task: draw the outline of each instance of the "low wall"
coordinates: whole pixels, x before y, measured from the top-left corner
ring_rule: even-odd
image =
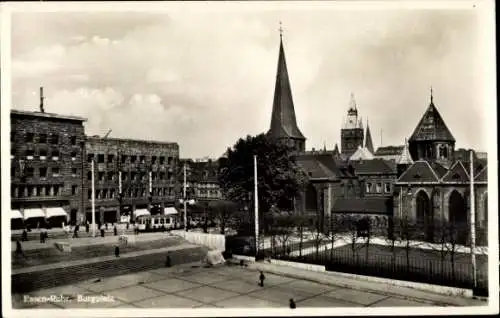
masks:
[[[290,262],[281,260],[271,259],[271,264],[283,266],[287,266],[296,268],[306,270],[317,272],[325,272],[325,266],[310,264],[295,262]]]
[[[171,232],[172,234],[180,236],[186,240],[190,243],[204,246],[210,249],[217,250],[223,252],[225,249],[225,236],[220,234],[203,233],[195,232],[188,232],[180,230],[176,230]]]

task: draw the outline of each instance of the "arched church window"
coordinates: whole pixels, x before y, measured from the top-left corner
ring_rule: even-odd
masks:
[[[370,183],[366,183],[366,193],[370,193],[371,191],[372,184]]]
[[[448,148],[447,146],[443,146],[443,152],[442,154],[443,158],[448,158]]]

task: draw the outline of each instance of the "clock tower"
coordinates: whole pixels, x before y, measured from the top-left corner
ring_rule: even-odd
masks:
[[[354,94],[351,94],[351,98],[348,109],[347,116],[342,129],[341,130],[341,153],[347,155],[345,156],[350,156],[357,150],[359,146],[363,147],[364,136],[364,132],[362,122],[358,115],[357,107],[355,101]]]

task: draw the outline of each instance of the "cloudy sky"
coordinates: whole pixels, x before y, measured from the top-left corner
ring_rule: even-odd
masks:
[[[110,128],[114,137],[179,142],[182,157],[218,157],[241,136],[263,132],[269,128],[279,45],[278,21],[283,21],[285,50],[299,127],[307,138],[307,148],[332,147],[339,141],[341,125],[347,110],[351,91],[355,94],[362,121],[368,119],[376,147],[380,146],[383,129],[383,145],[400,144],[410,136],[429,103],[429,89],[433,85],[435,102],[457,142],[457,147],[471,147],[486,151],[486,127],[482,124],[490,114],[480,90],[484,58],[480,39],[483,26],[477,10],[362,10],[313,8],[292,11],[287,4],[273,10],[175,10],[143,12],[77,12],[13,13],[12,18],[12,100],[14,109],[38,110],[38,88],[44,86],[47,112],[87,116],[86,131],[89,135],[104,135]]]

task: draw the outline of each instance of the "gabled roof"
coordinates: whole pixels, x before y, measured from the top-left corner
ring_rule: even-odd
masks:
[[[354,177],[354,175],[350,173],[348,168],[341,162],[334,156],[330,153],[315,153],[313,154],[309,153],[307,154],[301,154],[296,157],[297,164],[303,168],[306,172],[308,174],[312,173],[313,178],[347,178]]]
[[[475,181],[480,182],[486,182],[488,181],[487,178],[488,177],[487,166],[486,166],[476,175],[475,180]]]
[[[316,160],[312,159],[298,159],[297,162],[298,166],[303,169],[306,174],[312,179],[323,178],[334,178],[336,177],[334,173],[326,167],[320,162]]]
[[[432,95],[431,96],[431,102],[428,107],[414,131],[412,135],[409,140],[410,142],[415,141],[426,141],[431,140],[450,141],[454,142],[455,140],[445,123],[442,117],[433,102]]]
[[[387,161],[382,159],[372,159],[374,160],[369,160],[355,161],[351,162],[355,170],[355,175],[380,175],[395,174],[396,172],[392,165],[389,165]]]
[[[401,155],[402,152],[404,148],[404,145],[400,146],[386,146],[377,148],[376,153],[375,151],[375,156],[379,156],[396,155]]]
[[[428,161],[428,163],[439,178],[442,178],[448,171],[449,170],[440,163],[435,161]]]
[[[333,213],[349,213],[372,214],[388,214],[392,213],[392,198],[369,197],[371,198],[366,197],[364,198],[338,198],[335,202],[333,208]]]
[[[280,43],[278,64],[275,87],[272,115],[270,128],[267,134],[274,138],[288,138],[305,140],[304,136],[298,127],[297,124],[292,95],[285,56],[282,39],[280,37]]]
[[[359,146],[358,145],[358,149],[351,155],[349,159],[350,161],[361,160],[369,160],[374,159],[374,157],[372,153],[366,148]]]
[[[421,161],[417,161],[406,170],[400,177],[397,182],[438,182],[440,178],[428,162],[423,160]]]
[[[468,182],[470,181],[470,177],[464,166],[461,161],[456,161],[442,178],[441,180],[444,182]]]

